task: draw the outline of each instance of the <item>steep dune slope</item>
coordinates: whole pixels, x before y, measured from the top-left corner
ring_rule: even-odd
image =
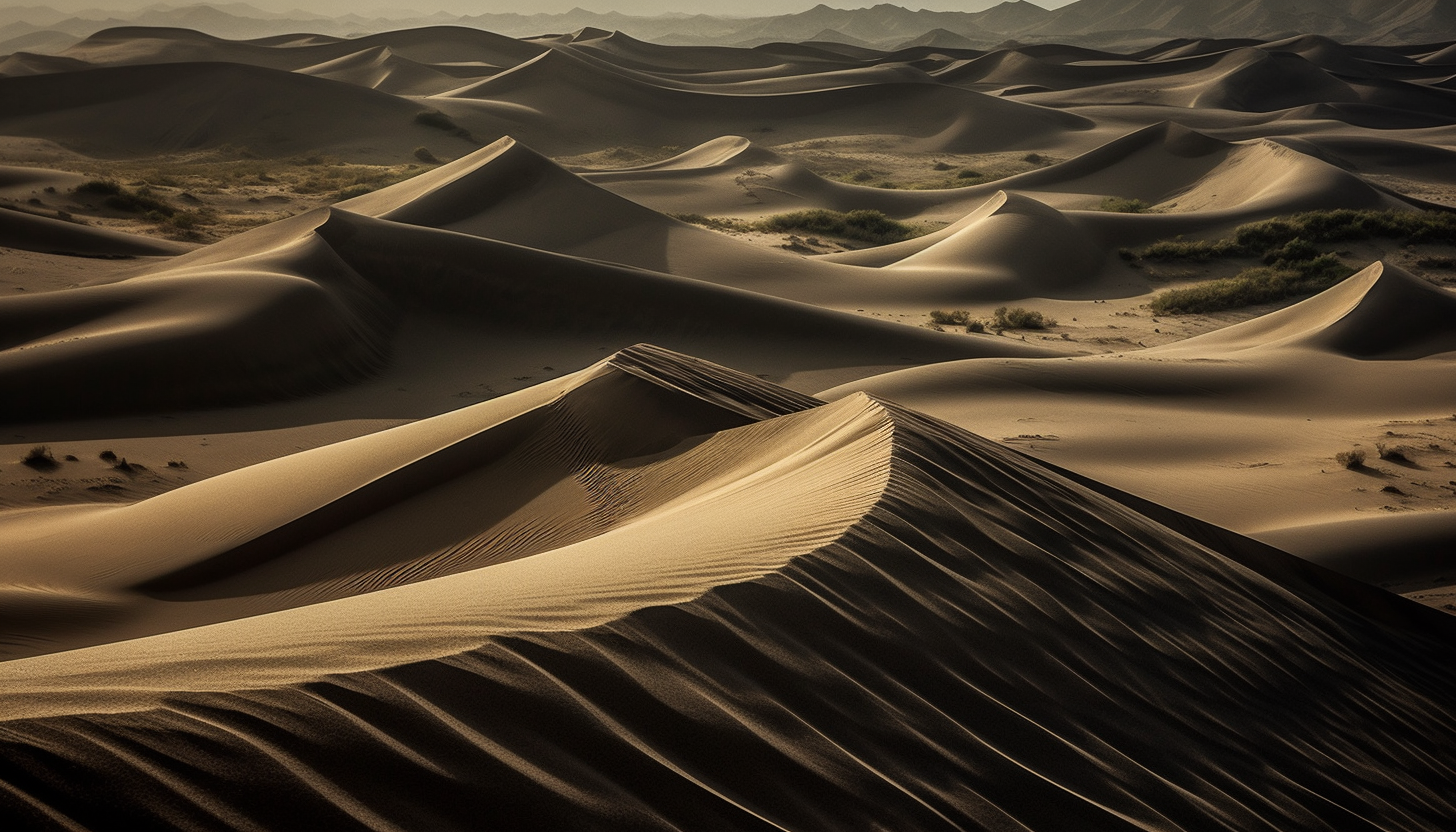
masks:
[[[483,813],[515,829],[608,826],[745,829],[859,827],[1062,829],[1070,816],[1086,829],[1431,828],[1456,817],[1450,793],[1451,622],[1374,590],[1345,585],[1336,599],[1311,567],[1289,569],[1274,550],[1208,548],[1014,454],[950,426],[861,395],[824,407],[683,357],[637,349],[617,358],[640,380],[760,421],[675,447],[646,466],[621,459],[642,488],[679,496],[624,526],[580,543],[446,577],[189,631],[0,663],[5,714],[0,799],[13,816],[35,824],[162,823],[178,827],[362,823],[376,827],[476,828]],[[701,495],[670,472],[695,452],[713,485]],[[829,482],[848,483],[827,503],[819,491]]]

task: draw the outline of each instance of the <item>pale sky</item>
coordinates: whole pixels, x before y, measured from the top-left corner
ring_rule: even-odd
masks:
[[[704,3],[687,0],[243,0],[250,5],[271,11],[285,11],[300,7],[316,14],[385,14],[391,17],[428,14],[439,11],[461,14],[477,14],[497,12],[538,13],[561,13],[577,7],[598,12],[617,11],[629,14],[652,15],[668,12],[699,13],[727,16],[751,16],[801,12],[818,5],[818,0],[728,0],[724,2]],[[186,0],[171,0],[165,3],[147,0],[20,0],[21,5],[43,5],[69,12],[100,9],[130,10],[159,5],[183,6],[200,4]],[[903,0],[897,4],[913,9],[919,8],[948,11],[980,11],[998,4],[1002,0]],[[873,0],[826,0],[825,5],[840,9],[863,8],[879,4]],[[1074,0],[1034,0],[1035,4],[1050,9],[1067,5]],[[205,4],[226,8],[229,0],[212,0]]]

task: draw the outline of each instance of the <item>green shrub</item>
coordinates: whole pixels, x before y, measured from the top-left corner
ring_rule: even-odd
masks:
[[[776,233],[799,232],[828,235],[878,244],[897,242],[916,236],[916,229],[906,224],[898,222],[875,210],[859,209],[844,213],[822,209],[815,209],[770,216],[754,224],[757,230]]]
[[[338,192],[337,197],[340,201],[364,195],[373,191],[373,188],[364,184],[357,184],[343,188]]]
[[[1158,260],[1187,260],[1204,261],[1217,256],[1231,256],[1235,254],[1220,242],[1172,240],[1154,243],[1137,252],[1133,252],[1133,257]]]
[[[1294,264],[1290,267],[1257,267],[1248,269],[1234,277],[1185,288],[1167,290],[1154,297],[1148,305],[1155,314],[1190,314],[1205,313],[1277,301],[1323,291],[1354,272],[1332,255],[1327,254],[1310,261]]]
[[[921,232],[914,227],[894,220],[877,211],[860,209],[844,213],[821,209],[814,209],[770,216],[754,222],[724,217],[710,217],[694,213],[679,213],[669,215],[676,219],[720,231],[757,231],[771,233],[798,233],[833,236],[878,244],[902,241],[917,236]]]
[[[1307,254],[1314,244],[1378,238],[1398,239],[1411,243],[1435,243],[1456,244],[1456,214],[1445,212],[1385,211],[1341,209],[1332,211],[1312,212],[1247,224],[1237,228],[1231,238],[1214,241],[1163,241],[1144,248],[1138,255],[1151,259],[1189,259],[1202,260],[1217,256],[1265,257],[1299,240]]]
[[[1323,255],[1317,247],[1301,238],[1297,237],[1280,246],[1271,249],[1264,254],[1264,263],[1268,265],[1287,266],[1316,259]]]
[[[961,326],[965,326],[969,324],[970,320],[969,312],[965,310],[956,310],[947,312],[942,310],[932,310],[929,315],[931,324],[943,326],[948,325]]]
[[[1056,326],[1057,322],[1039,312],[1020,307],[1010,308],[1002,306],[996,310],[992,322],[993,328],[1002,330],[1011,329],[1045,329]]]

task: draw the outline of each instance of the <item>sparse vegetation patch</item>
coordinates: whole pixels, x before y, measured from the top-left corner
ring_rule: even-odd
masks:
[[[1057,321],[1039,312],[1020,307],[1009,308],[1004,306],[997,309],[990,324],[992,328],[999,330],[1020,329],[1029,329],[1040,330],[1057,326]]]
[[[1318,244],[1381,238],[1398,240],[1408,244],[1456,244],[1456,214],[1438,212],[1341,210],[1308,213],[1239,226],[1231,237],[1212,241],[1161,241],[1124,257],[1135,265],[1139,259],[1205,261],[1216,258],[1258,257],[1265,265],[1246,269],[1235,277],[1186,288],[1165,291],[1151,300],[1150,307],[1155,314],[1182,314],[1205,313],[1282,300],[1321,292],[1353,273],[1334,253],[1322,251]]]
[[[965,310],[946,311],[942,310],[932,310],[929,316],[931,323],[938,326],[967,326],[970,322],[970,313]]]
[[[133,191],[113,181],[103,180],[93,180],[82,184],[74,190],[79,195],[95,195],[104,197],[104,204],[112,209],[131,213],[144,213],[154,212],[168,218],[176,213],[177,209],[155,195],[151,188],[145,185]]]
[[[1456,214],[1441,212],[1385,211],[1341,209],[1332,211],[1311,212],[1244,225],[1237,228],[1232,237],[1209,241],[1161,241],[1136,252],[1141,258],[1162,260],[1181,259],[1205,260],[1216,257],[1267,257],[1299,241],[1311,251],[1314,244],[1365,240],[1375,238],[1393,239],[1413,244],[1456,243]]]
[[[33,446],[22,460],[23,464],[38,471],[51,470],[60,466],[48,446]]]
[[[1129,213],[1145,213],[1151,210],[1151,205],[1139,199],[1115,197],[1106,197],[1100,204],[1100,210],[1108,212]]]
[[[1152,313],[1172,315],[1206,313],[1266,303],[1313,294],[1329,288],[1352,274],[1354,270],[1344,266],[1334,255],[1323,255],[1313,260],[1276,267],[1265,266],[1250,268],[1233,277],[1184,288],[1170,289],[1158,294],[1149,302]]]
[[[916,228],[889,218],[880,211],[861,209],[843,213],[824,209],[810,210],[774,215],[759,221],[756,225],[759,230],[781,233],[798,232],[827,235],[879,244],[897,242],[917,236]]]
[[[673,218],[721,231],[817,234],[879,245],[906,240],[924,233],[922,229],[895,220],[878,211],[865,209],[842,212],[820,209],[772,215],[757,221],[750,221],[720,217],[709,217],[698,214],[673,214]]]

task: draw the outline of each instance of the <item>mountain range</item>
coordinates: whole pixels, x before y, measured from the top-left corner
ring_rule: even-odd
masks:
[[[675,14],[650,17],[577,9],[557,14],[492,13],[365,16],[357,14],[329,17],[306,11],[269,12],[244,3],[152,6],[138,11],[92,10],[70,15],[45,6],[0,7],[0,54],[17,51],[55,51],[99,30],[126,25],[184,27],[227,38],[254,38],[301,32],[351,36],[425,25],[461,25],[522,37],[590,28],[623,31],[639,38],[667,44],[753,46],[771,42],[823,40],[885,48],[915,45],[976,48],[998,45],[1007,41],[1080,43],[1095,46],[1147,46],[1170,37],[1277,39],[1295,34],[1318,34],[1346,41],[1379,43],[1443,41],[1456,31],[1456,3],[1439,0],[1080,0],[1052,11],[1024,0],[1011,0],[979,12],[915,10],[889,4],[857,9],[838,9],[822,4],[795,14],[748,18],[709,14]]]

